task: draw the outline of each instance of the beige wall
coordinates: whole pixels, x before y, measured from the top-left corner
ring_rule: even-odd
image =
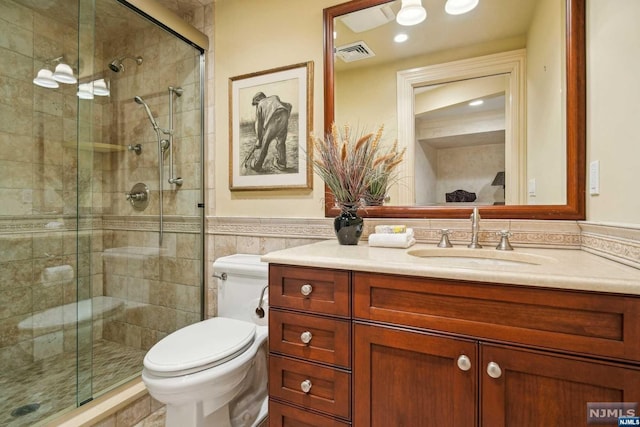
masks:
[[[314,120],[316,131],[322,128],[322,9],[340,1],[327,0],[292,2],[281,0],[221,0],[216,3],[215,37],[216,67],[216,141],[215,160],[216,172],[215,211],[209,210],[210,214],[229,216],[257,216],[276,217],[283,216],[322,217],[322,181],[315,177],[313,193],[261,193],[231,194],[228,189],[228,127],[228,77],[313,59],[316,68],[315,83]],[[629,82],[635,82],[640,74],[640,61],[637,55],[629,52],[637,49],[640,30],[633,22],[640,14],[640,4],[635,0],[600,0],[588,2],[587,36],[588,42],[588,159],[601,161],[600,196],[588,197],[587,220],[640,224],[640,197],[635,197],[640,146],[636,123],[638,119],[636,106],[640,91],[637,85],[629,87]],[[258,32],[268,17],[296,16],[284,25],[269,25],[268,30]]]
[[[562,39],[564,13],[562,4],[556,0],[541,0],[537,6],[527,38],[527,179],[536,179],[536,196],[527,196],[527,204],[551,204],[566,203],[566,146],[557,142],[566,140],[565,126],[566,128],[564,101],[566,92],[563,73],[565,52],[564,45],[553,41]]]
[[[600,160],[600,195],[590,196],[587,187],[587,218],[592,221],[640,224],[640,198],[637,193],[640,182],[640,134],[638,127],[640,112],[638,105],[640,97],[640,58],[639,53],[640,27],[636,24],[640,13],[640,3],[636,0],[592,0],[587,2],[587,47],[587,147],[587,163],[594,160]]]
[[[313,114],[313,131],[317,134],[323,134],[323,84],[322,80],[323,54],[323,23],[322,10],[337,3],[341,0],[290,1],[286,0],[220,0],[215,3],[214,47],[215,57],[215,151],[212,155],[215,166],[215,206],[210,201],[207,213],[219,216],[304,217],[324,217],[324,210],[322,201],[324,188],[322,181],[314,176],[313,191],[286,191],[230,192],[229,187],[229,112],[228,107],[229,99],[228,82],[231,77],[313,60],[315,68]]]

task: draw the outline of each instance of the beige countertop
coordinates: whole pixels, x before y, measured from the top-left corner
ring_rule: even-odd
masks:
[[[277,251],[263,255],[262,260],[271,263],[417,276],[556,288],[640,295],[640,270],[580,250],[560,249],[517,248],[512,252],[496,251],[492,246],[473,250],[460,246],[448,249],[437,248],[432,244],[417,244],[407,249],[371,247],[364,241],[355,246],[340,245],[335,239]],[[411,255],[412,252],[427,256],[422,257]]]

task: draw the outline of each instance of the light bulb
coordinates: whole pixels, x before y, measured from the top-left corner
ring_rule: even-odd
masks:
[[[402,4],[401,8],[396,17],[396,20],[398,24],[406,26],[410,26],[418,24],[425,20],[427,16],[427,13],[425,9],[422,5],[421,0],[402,0]]]

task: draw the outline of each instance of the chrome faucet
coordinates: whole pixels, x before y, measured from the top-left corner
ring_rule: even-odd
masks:
[[[470,217],[472,224],[472,234],[471,243],[467,246],[468,248],[479,249],[483,246],[478,243],[479,224],[481,217],[479,213],[478,207],[474,207],[472,213]]]

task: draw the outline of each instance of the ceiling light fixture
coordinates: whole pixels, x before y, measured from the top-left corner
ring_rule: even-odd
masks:
[[[418,24],[425,20],[427,16],[427,13],[425,9],[422,5],[421,0],[402,0],[402,4],[401,8],[396,17],[397,23],[404,26],[410,26]]]
[[[480,0],[447,0],[445,6],[445,10],[447,14],[454,15],[458,15],[466,13],[474,9],[478,4]]]
[[[48,69],[44,68],[39,70],[37,74],[36,78],[33,79],[33,83],[38,86],[46,88],[58,88],[59,84],[52,77],[52,71]]]
[[[483,104],[485,102],[481,99],[476,100],[472,101],[467,105],[472,106],[479,106]]]
[[[78,98],[82,99],[86,99],[89,100],[94,99],[94,95],[92,87],[92,83],[82,83],[78,85],[78,90],[77,94]]]
[[[408,35],[403,33],[399,33],[401,34],[397,34],[394,38],[394,42],[398,43],[402,43],[408,40]]]
[[[105,79],[99,79],[92,82],[93,88],[93,94],[97,96],[108,96],[110,95],[110,91]]]
[[[58,82],[68,84],[75,84],[77,81],[76,77],[74,76],[72,68],[68,65],[61,62],[56,67],[52,77]]]

